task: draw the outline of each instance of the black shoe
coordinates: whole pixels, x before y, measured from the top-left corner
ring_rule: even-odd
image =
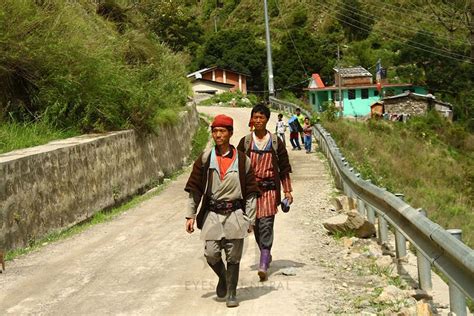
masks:
[[[217,297],[222,298],[226,296],[227,292],[226,275],[226,271],[224,263],[223,263],[221,259],[219,262],[213,265],[209,264],[209,265],[219,278],[218,285],[217,283],[216,291]]]
[[[226,306],[229,307],[235,307],[239,306],[239,304],[236,297],[236,291],[238,282],[240,265],[239,263],[235,264],[229,263],[227,265],[227,295]]]

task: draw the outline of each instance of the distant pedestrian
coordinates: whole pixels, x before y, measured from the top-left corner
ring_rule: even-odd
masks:
[[[278,114],[278,122],[277,120],[275,131],[277,135],[282,141],[284,146],[286,147],[285,136],[286,127],[287,127],[284,121],[283,120],[283,114]]]
[[[294,111],[296,112],[296,116],[301,127],[304,125],[305,116],[301,113],[301,109],[299,108],[298,108]],[[303,130],[301,130],[299,131],[301,139],[301,143],[304,144],[304,135]]]
[[[297,117],[294,114],[288,121],[288,123],[290,131],[290,141],[293,150],[301,150],[301,147],[299,141],[299,130],[302,128],[298,121]]]
[[[209,265],[219,278],[216,289],[217,296],[222,298],[227,296],[226,303],[227,307],[233,307],[238,306],[236,291],[239,277],[240,261],[242,256],[244,239],[253,229],[255,223],[256,205],[257,197],[260,193],[251,165],[251,161],[243,152],[239,151],[229,142],[233,132],[233,119],[224,115],[217,115],[211,126],[213,139],[216,145],[202,153],[194,163],[192,171],[185,188],[189,195],[185,228],[188,233],[193,233],[195,220],[198,228],[201,229],[201,239],[205,240],[204,254]],[[227,267],[222,260],[221,255],[223,249],[226,255]],[[202,199],[200,211],[196,211]]]
[[[307,153],[311,153],[312,141],[312,126],[308,117],[307,116],[304,120],[303,132],[304,134],[304,141],[305,139],[304,145],[306,152]]]

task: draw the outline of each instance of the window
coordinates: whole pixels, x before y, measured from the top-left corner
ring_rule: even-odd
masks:
[[[379,96],[379,91],[378,90],[374,90],[374,96]]]
[[[313,93],[311,94],[312,100],[312,104],[315,105],[316,105],[316,97],[315,93]]]
[[[369,93],[368,89],[362,89],[361,92],[361,98],[364,99],[368,99],[369,95]]]
[[[356,98],[356,91],[353,89],[349,89],[348,92],[348,99],[352,100]]]

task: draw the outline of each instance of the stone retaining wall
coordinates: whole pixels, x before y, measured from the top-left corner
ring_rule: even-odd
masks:
[[[29,241],[45,235],[53,230],[66,228],[76,224],[90,217],[96,212],[115,205],[118,202],[138,193],[152,183],[159,181],[185,164],[191,147],[192,138],[199,124],[199,117],[194,105],[181,113],[179,124],[161,128],[157,135],[140,136],[133,130],[121,131],[98,135],[85,135],[64,140],[52,142],[46,145],[15,151],[0,155],[0,249],[10,249],[25,246]]]

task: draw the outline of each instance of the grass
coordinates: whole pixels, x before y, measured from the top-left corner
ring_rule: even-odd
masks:
[[[171,181],[166,181],[161,184],[155,184],[155,188],[142,195],[136,196],[132,198],[127,202],[111,209],[96,212],[91,218],[67,229],[54,231],[42,238],[31,241],[28,247],[19,248],[8,251],[5,256],[5,260],[9,261],[26,254],[39,249],[44,246],[50,243],[65,239],[80,233],[95,225],[107,222],[112,220],[124,212],[157,195],[165,189],[169,185]],[[190,158],[195,159],[205,147],[209,139],[209,133],[206,124],[202,121],[192,141],[192,147],[190,155]],[[169,179],[172,180],[176,179],[178,176],[184,172],[185,168],[182,168],[171,175]]]
[[[11,117],[20,122],[38,119],[63,129],[74,127],[82,132],[103,131],[133,128],[140,131],[153,132],[159,124],[172,124],[177,121],[178,113],[185,105],[190,86],[186,76],[186,70],[180,55],[174,53],[144,27],[140,13],[134,8],[124,9],[114,1],[106,1],[102,4],[84,0],[76,1],[27,1],[5,0],[0,2],[0,123],[9,121]],[[116,21],[104,12],[112,9],[116,12],[122,12],[123,21]],[[97,10],[99,6],[105,7],[103,11]]]
[[[227,106],[248,107],[252,107],[258,103],[258,99],[256,95],[252,94],[243,95],[239,90],[235,92],[226,92],[219,94],[215,95],[207,100],[202,101],[199,105],[206,106],[218,104],[222,103],[223,105]]]
[[[370,179],[375,184],[381,187],[385,187],[391,192],[401,192],[405,194],[405,199],[412,207],[425,209],[430,219],[446,228],[461,228],[463,232],[463,241],[470,247],[474,247],[474,217],[472,211],[474,204],[474,166],[473,135],[465,134],[458,131],[459,127],[444,123],[429,123],[430,117],[413,121],[407,124],[396,124],[389,122],[356,122],[345,120],[339,120],[335,122],[324,122],[323,124],[337,142],[347,160],[361,174],[364,179]]]
[[[72,129],[66,130],[54,128],[47,124],[41,122],[33,123],[20,123],[15,122],[11,123],[0,124],[0,154],[17,149],[30,147],[45,144],[52,140],[63,139],[75,136],[79,134],[78,130]]]

